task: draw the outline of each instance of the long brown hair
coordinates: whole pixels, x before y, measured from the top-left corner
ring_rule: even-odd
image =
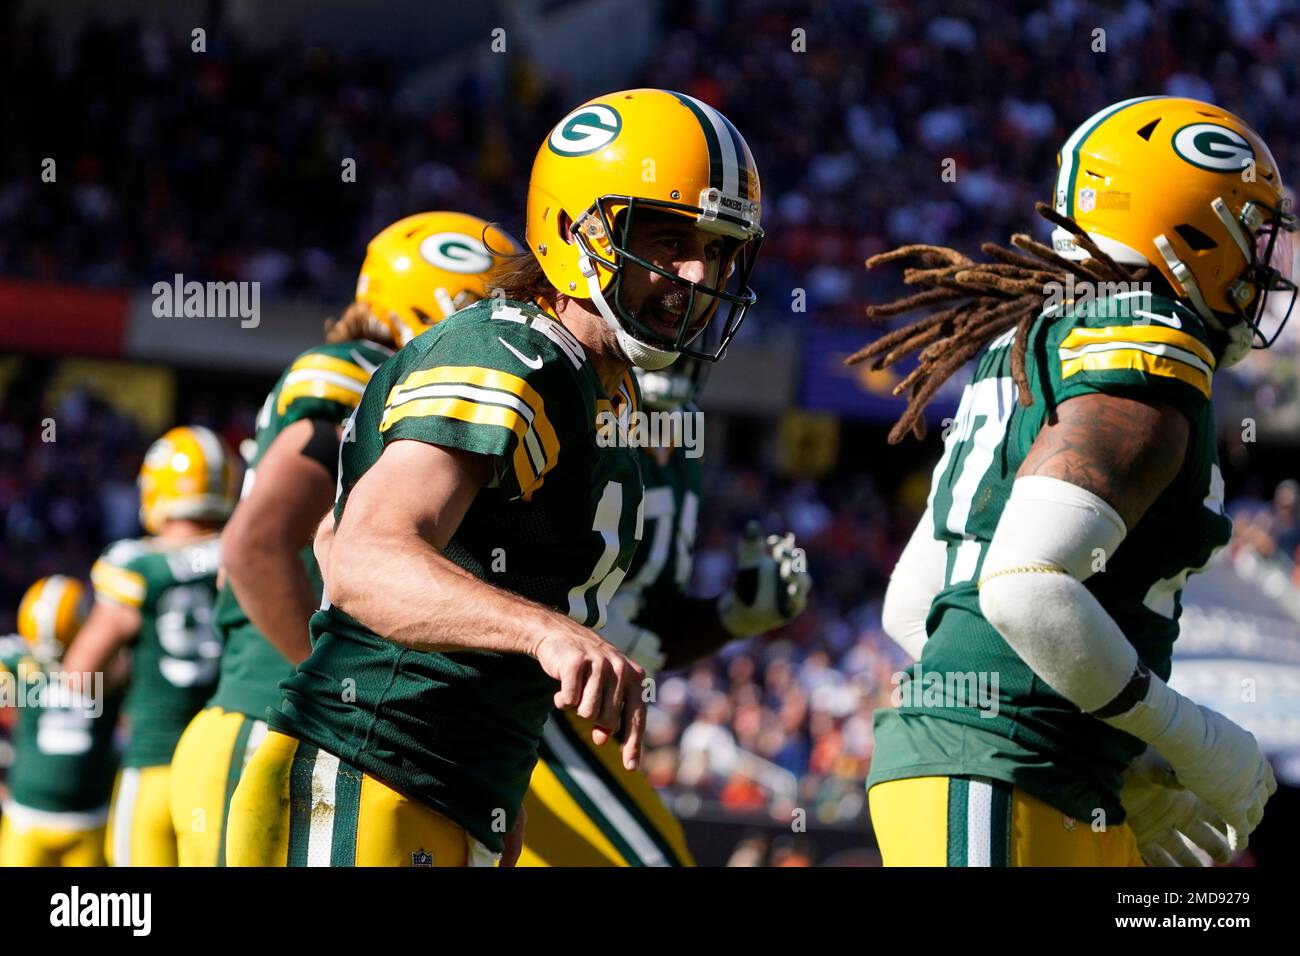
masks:
[[[502,296],[507,299],[531,304],[541,299],[553,306],[557,297],[557,291],[546,276],[540,262],[532,252],[526,248],[519,253],[509,254],[496,253],[503,261],[486,276],[485,284],[490,296]]]
[[[906,268],[903,283],[923,290],[881,305],[867,306],[866,315],[875,322],[940,304],[944,308],[879,337],[846,359],[848,366],[866,362],[873,371],[887,368],[906,356],[919,352],[917,367],[893,388],[895,396],[910,390],[908,405],[889,433],[888,442],[896,445],[910,430],[918,439],[925,436],[924,408],[951,375],[996,336],[1009,329],[1016,329],[1012,353],[1012,373],[1023,406],[1033,404],[1024,365],[1029,329],[1042,312],[1048,284],[1064,284],[1069,274],[1091,283],[1142,281],[1148,270],[1127,268],[1115,262],[1072,220],[1039,201],[1034,209],[1044,219],[1069,231],[1092,258],[1079,262],[1068,260],[1026,234],[1012,235],[1011,244],[1028,255],[991,243],[981,243],[981,251],[993,261],[980,263],[948,247],[919,244],[902,246],[865,260],[868,269],[887,263],[916,260],[923,268]]]

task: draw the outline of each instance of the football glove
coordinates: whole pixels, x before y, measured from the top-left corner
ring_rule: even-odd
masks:
[[[1149,748],[1126,770],[1121,796],[1128,823],[1135,836],[1140,854],[1148,865],[1166,867],[1198,867],[1206,865],[1191,847],[1199,847],[1215,862],[1228,864],[1233,854],[1235,834],[1214,811],[1189,790],[1179,785],[1172,767],[1153,748]]]
[[[609,602],[605,624],[599,631],[600,636],[644,669],[648,677],[652,676],[664,666],[666,657],[662,649],[660,636],[649,630],[632,623],[639,615],[644,596],[638,592],[620,591]]]
[[[749,637],[767,632],[790,621],[804,610],[812,581],[806,570],[804,554],[796,548],[794,534],[764,536],[758,522],[750,522],[738,546],[736,579],[731,590],[718,597],[718,613],[723,626],[736,637]]]
[[[1240,850],[1262,818],[1265,803],[1278,787],[1272,769],[1253,735],[1218,712],[1198,704],[1168,687],[1157,675],[1150,675],[1146,696],[1122,715],[1104,718],[1108,724],[1142,739],[1157,749],[1171,765],[1180,784],[1195,794],[1221,816],[1230,830],[1228,834],[1233,850]]]

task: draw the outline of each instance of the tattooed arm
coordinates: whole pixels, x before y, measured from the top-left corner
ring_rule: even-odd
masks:
[[[1244,846],[1277,783],[1255,737],[1222,715],[1179,694],[1147,670],[1113,618],[1083,583],[1093,573],[1095,553],[1111,554],[1178,474],[1186,454],[1189,426],[1181,414],[1170,407],[1108,395],[1086,395],[1063,402],[1056,420],[1043,428],[1022,465],[984,560],[980,583],[980,607],[985,617],[1036,675],[1073,704],[1115,728],[1144,741],[1171,765],[1179,782],[1208,806],[1196,819],[1213,821],[1224,834],[1212,843],[1236,850]]]
[[[1110,395],[1095,394],[1076,397],[1060,405],[1055,419],[1043,427],[1017,473],[1017,477],[1036,475],[1058,479],[1089,491],[1108,503],[1131,529],[1176,476],[1184,460],[1189,434],[1187,418],[1171,406]]]

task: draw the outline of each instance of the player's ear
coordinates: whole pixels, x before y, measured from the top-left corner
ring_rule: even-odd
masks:
[[[572,244],[574,240],[572,231],[573,223],[567,212],[560,210],[557,219],[557,227],[560,235],[567,244]]]

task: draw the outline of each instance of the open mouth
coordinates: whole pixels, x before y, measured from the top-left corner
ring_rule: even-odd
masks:
[[[643,323],[656,334],[668,340],[675,340],[683,317],[679,314],[660,307],[647,309],[641,318]]]

